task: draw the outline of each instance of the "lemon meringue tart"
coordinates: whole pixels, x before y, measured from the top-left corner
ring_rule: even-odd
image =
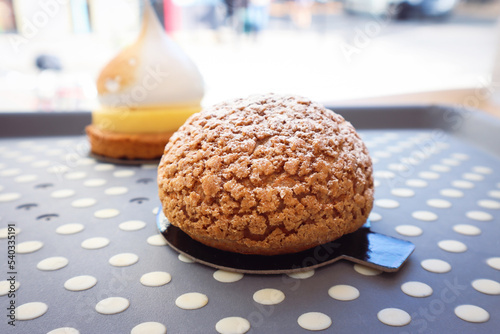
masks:
[[[192,115],[200,111],[204,90],[203,79],[198,69],[182,50],[164,31],[149,1],[144,1],[144,6],[141,31],[134,43],[124,49],[103,68],[97,80],[97,88],[100,107],[92,112],[92,124],[87,126],[86,130],[93,154],[110,158],[139,160],[160,158],[171,135]]]

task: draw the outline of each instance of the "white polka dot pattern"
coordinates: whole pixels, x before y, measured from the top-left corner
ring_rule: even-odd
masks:
[[[446,173],[444,172],[448,172],[452,169],[448,166],[444,165],[432,165],[430,168],[432,171]]]
[[[388,165],[388,169],[393,170],[391,171],[404,172],[409,170],[407,169],[409,169],[407,165],[400,163],[392,163]]]
[[[415,193],[412,189],[402,188],[395,188],[391,190],[391,194],[398,197],[412,197],[416,194]]]
[[[156,246],[163,246],[167,244],[166,240],[164,239],[162,235],[158,234],[157,235],[153,235],[147,238],[147,242],[149,245]]]
[[[94,170],[99,171],[107,171],[114,170],[115,168],[115,166],[110,164],[97,164],[94,166]]]
[[[482,207],[483,208],[496,210],[500,209],[500,202],[498,201],[486,199],[482,199],[484,200],[480,200],[477,202],[478,206]]]
[[[110,187],[112,188],[108,188],[104,191],[106,195],[122,195],[128,193],[129,189],[126,187]]]
[[[79,158],[76,163],[79,166],[86,166],[95,165],[97,161],[91,158]]]
[[[22,170],[17,168],[12,168],[14,169],[7,169],[0,171],[0,176],[5,177],[10,177],[20,175],[22,172]]]
[[[107,246],[110,242],[111,241],[107,238],[103,237],[95,237],[84,240],[81,244],[81,247],[85,249],[89,249],[90,250],[102,248]]]
[[[450,166],[458,166],[462,163],[458,160],[449,158],[445,158],[441,160],[442,164]]]
[[[4,296],[10,293],[17,291],[17,288],[18,290],[20,286],[20,282],[18,281],[13,282],[5,280],[1,281],[0,282],[0,296]]]
[[[97,284],[97,280],[95,277],[88,275],[83,275],[79,276],[73,277],[67,280],[64,284],[64,288],[71,291],[81,291],[86,290],[91,288]]]
[[[475,166],[472,168],[473,172],[483,174],[491,174],[493,173],[493,169],[489,167],[483,166]]]
[[[153,287],[161,286],[167,284],[171,281],[171,276],[169,273],[160,271],[155,271],[157,272],[153,272],[147,273],[141,276],[140,281],[142,285]]]
[[[70,189],[62,189],[60,190],[54,191],[51,195],[52,198],[65,198],[73,196],[76,192],[74,190]]]
[[[18,183],[24,183],[33,182],[37,180],[38,178],[39,177],[35,174],[28,174],[26,175],[22,175],[15,178],[14,181]]]
[[[120,211],[119,210],[110,208],[111,209],[104,209],[94,212],[94,217],[101,219],[107,219],[115,217],[119,215],[120,213]]]
[[[43,247],[43,242],[39,241],[24,241],[26,242],[22,242],[17,245],[17,253],[22,254],[32,253],[37,251]]]
[[[404,326],[408,325],[411,321],[411,317],[406,311],[396,308],[385,308],[378,312],[377,317],[381,322],[387,325],[392,326]]]
[[[190,258],[186,256],[183,254],[179,254],[178,257],[179,261],[186,263],[194,263],[194,261]]]
[[[73,201],[71,204],[72,207],[79,208],[83,208],[92,206],[96,204],[97,202],[95,199],[91,198],[84,198]]]
[[[409,186],[417,188],[424,188],[428,186],[428,182],[424,180],[418,179],[410,179],[406,181],[406,185]]]
[[[243,334],[250,330],[250,323],[247,319],[240,317],[227,317],[218,321],[215,326],[216,331],[221,334]]]
[[[121,297],[110,297],[100,301],[96,304],[95,309],[98,313],[108,315],[120,313],[124,311],[129,307],[130,303],[128,299]]]
[[[52,330],[46,334],[80,334],[80,331],[72,327],[63,327],[59,328]]]
[[[500,257],[491,257],[493,258],[488,258],[486,262],[492,268],[497,269],[495,270],[500,270]]]
[[[486,212],[482,211],[470,211],[466,212],[466,214],[467,217],[473,220],[480,221],[489,221],[493,220],[493,216],[490,214]]]
[[[12,235],[16,235],[20,233],[21,231],[21,229],[20,228],[16,228],[15,231],[9,230],[9,228],[7,227],[0,229],[0,239],[4,239],[8,238],[9,234]]]
[[[474,305],[461,305],[456,307],[454,311],[457,317],[468,322],[479,323],[485,322],[489,320],[490,316],[488,312],[482,308]]]
[[[38,269],[44,271],[48,271],[57,270],[62,268],[68,265],[69,262],[67,258],[63,257],[51,257],[43,260],[38,263],[37,266]]]
[[[375,171],[373,174],[375,178],[386,179],[391,179],[395,178],[396,175],[393,172],[389,171]]]
[[[285,298],[285,294],[281,291],[276,289],[269,288],[265,288],[257,291],[253,294],[253,300],[258,303],[264,305],[273,305],[281,303]]]
[[[156,322],[144,322],[140,324],[139,324],[132,328],[131,333],[129,334],[163,334],[167,333],[167,328],[162,323]]]
[[[462,189],[471,189],[475,187],[474,183],[470,182],[471,181],[459,180],[455,180],[457,181],[453,181],[452,184],[454,187]]]
[[[467,224],[458,224],[453,226],[453,230],[458,233],[465,235],[474,236],[480,235],[481,233],[481,229],[475,226]]]
[[[67,224],[60,226],[56,229],[56,233],[63,235],[67,235],[74,234],[78,233],[84,230],[85,226],[83,224],[75,223],[69,223],[71,224]]]
[[[435,208],[446,209],[452,207],[452,203],[446,200],[442,199],[430,199],[425,203],[430,206]]]
[[[500,199],[500,191],[498,190],[492,190],[488,192],[488,196],[489,196],[496,199]]]
[[[433,213],[433,212],[421,210],[422,211],[416,211],[412,213],[412,217],[418,220],[425,221],[434,221],[438,219],[438,218],[437,214]]]
[[[489,279],[477,279],[472,282],[472,284],[473,288],[478,291],[485,294],[492,295],[500,295],[500,283],[496,281]]]
[[[83,182],[83,185],[87,187],[99,187],[104,185],[108,182],[107,181],[106,179],[97,178],[95,179],[89,179]]]
[[[73,173],[68,173],[64,175],[64,178],[68,180],[77,180],[84,179],[87,175],[87,173],[83,172],[71,172]]]
[[[138,262],[139,258],[136,254],[132,253],[122,253],[113,256],[109,259],[109,263],[113,266],[119,267],[123,267],[132,265]]]
[[[430,171],[423,171],[418,174],[420,178],[428,180],[436,180],[440,178],[441,177],[438,173]]]
[[[293,273],[289,273],[288,276],[295,279],[306,279],[311,277],[314,276],[315,272],[314,270],[307,270],[309,271],[305,271]]]
[[[201,308],[208,304],[208,297],[205,295],[201,293],[195,292],[189,292],[191,293],[186,293],[178,297],[175,301],[176,306],[182,309],[187,310],[193,310]]]
[[[442,196],[454,198],[460,198],[464,196],[464,194],[462,191],[455,189],[448,189],[448,188],[440,191],[440,193]]]
[[[459,241],[453,240],[443,240],[438,242],[439,249],[440,248],[448,252],[457,253],[461,253],[466,251],[467,250],[467,246],[463,243]]]
[[[353,267],[356,272],[365,276],[374,276],[378,275],[382,273],[382,271],[378,269],[372,268],[358,264],[354,264],[354,266]]]
[[[454,153],[450,156],[453,156],[451,157],[459,160],[464,161],[471,159],[470,158],[470,156],[468,154],[464,153]]]
[[[390,209],[394,209],[398,207],[400,205],[398,201],[391,199],[379,199],[374,201],[375,206],[377,206],[381,208]]]
[[[333,298],[337,300],[344,301],[350,301],[354,300],[358,298],[360,294],[358,289],[352,286],[343,284],[341,285],[336,285],[331,287],[328,291],[328,295]]]
[[[324,313],[318,312],[309,312],[301,315],[297,320],[298,324],[303,328],[307,330],[314,331],[319,331],[324,330],[328,328],[332,325],[332,321],[330,317]]]
[[[139,230],[145,227],[146,225],[146,223],[142,221],[136,220],[130,220],[132,221],[128,221],[121,223],[120,222],[119,228],[124,231],[134,231]]]
[[[46,160],[39,160],[41,161],[36,161],[31,164],[32,167],[37,168],[44,168],[50,166],[51,162],[52,161]]]
[[[421,266],[426,270],[430,272],[437,273],[446,273],[450,271],[451,271],[452,267],[451,266],[448,262],[442,260],[436,259],[426,259],[421,262]]]
[[[423,231],[420,227],[413,225],[399,225],[395,227],[396,232],[397,232],[402,235],[407,236],[413,237],[416,236],[420,236],[423,232]]]
[[[484,180],[484,176],[479,174],[471,173],[464,173],[462,176],[462,177],[464,180],[473,181],[480,181]]]
[[[421,298],[430,296],[433,292],[433,289],[428,285],[422,282],[414,281],[410,281],[401,285],[401,290],[406,294],[412,297]]]
[[[279,323],[284,332],[315,331],[349,332],[348,324],[339,320],[347,316],[349,309],[363,310],[365,302],[373,306],[368,313],[363,311],[367,329],[376,326],[408,326],[395,331],[413,332],[420,306],[435,306],[446,280],[451,284],[456,276],[465,293],[442,311],[450,327],[457,328],[466,320],[473,331],[481,322],[488,330],[495,319],[495,309],[485,301],[500,296],[500,283],[495,275],[500,271],[500,254],[491,249],[485,252],[483,245],[490,244],[500,215],[500,184],[496,160],[481,159],[455,143],[425,130],[406,133],[366,134],[375,166],[376,202],[369,217],[372,231],[413,242],[417,247],[400,275],[387,274],[368,266],[341,261],[324,268],[278,276],[248,275],[221,270],[209,270],[202,264],[189,265],[193,260],[172,250],[155,227],[155,216],[159,210],[155,182],[157,165],[102,164],[82,153],[74,140],[57,140],[48,145],[38,140],[18,145],[0,145],[0,243],[6,244],[10,233],[5,224],[15,222],[17,260],[24,265],[21,282],[0,281],[0,296],[6,300],[10,290],[24,298],[18,305],[22,319],[32,326],[40,325],[40,332],[55,334],[70,333],[95,329],[100,319],[79,328],[79,314],[101,319],[120,332],[139,334],[183,331],[176,317],[159,317],[153,308],[160,307],[172,315],[172,310],[192,319],[185,329],[194,329],[202,319],[220,333],[238,333],[268,331],[269,318],[265,311],[271,309],[287,320]],[[38,276],[45,278],[44,288],[69,295],[69,304],[61,304],[56,293],[38,299],[31,277]],[[74,321],[54,322],[63,307],[74,308],[77,301],[83,301],[77,308]],[[475,261],[473,275],[463,276],[467,261]],[[438,332],[439,322],[429,322],[429,329]],[[312,297],[305,294],[310,287],[321,293]],[[149,303],[137,303],[137,290]],[[314,255],[321,258],[329,248],[322,248]],[[139,307],[148,317],[137,318]],[[301,297],[303,304],[290,305]],[[132,199],[148,198],[140,204]],[[238,307],[227,307],[224,301],[230,302]],[[318,258],[307,259],[311,264]],[[332,306],[338,310],[331,314]]]
[[[0,203],[3,202],[9,202],[14,201],[20,198],[21,198],[21,194],[17,193],[4,193],[0,194]]]
[[[24,321],[25,320],[31,320],[40,317],[46,313],[48,309],[48,305],[42,302],[30,302],[18,306],[16,309],[16,320]]]
[[[380,221],[382,218],[382,216],[378,213],[372,211],[369,216],[370,221],[375,222]]]
[[[224,283],[233,283],[238,281],[242,279],[244,275],[242,273],[230,272],[222,270],[218,270],[213,273],[213,278],[219,282]]]
[[[135,171],[131,170],[119,170],[113,173],[113,175],[114,177],[119,178],[126,178],[131,177],[135,175]]]

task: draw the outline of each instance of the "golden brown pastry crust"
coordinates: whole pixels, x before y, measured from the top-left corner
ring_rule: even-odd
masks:
[[[242,253],[269,255],[297,252],[331,241],[356,230],[364,224],[372,208],[374,191],[372,173],[372,163],[366,147],[351,125],[339,115],[310,100],[294,96],[280,96],[270,94],[221,103],[192,116],[171,138],[165,149],[158,171],[159,194],[165,215],[173,225],[177,226],[196,240],[215,248]]]
[[[146,160],[153,159],[159,159],[162,155],[166,144],[173,133],[172,132],[156,134],[123,134],[104,131],[93,125],[86,126],[86,132],[90,142],[92,152],[98,155],[119,159],[142,159]]]

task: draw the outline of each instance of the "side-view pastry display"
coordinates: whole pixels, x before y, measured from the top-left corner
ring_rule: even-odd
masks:
[[[0,114],[0,234],[0,244],[8,256],[0,269],[9,274],[0,283],[0,300],[7,302],[6,320],[0,324],[0,333],[11,333],[14,326],[19,333],[101,333],[111,327],[113,333],[305,333],[311,331],[350,333],[422,332],[443,333],[496,333],[499,326],[500,266],[500,186],[499,159],[500,121],[471,110],[446,106],[332,107],[336,114],[309,100],[296,96],[262,95],[220,103],[191,116],[167,144],[163,162],[106,163],[81,150],[89,140],[81,133],[90,120],[83,113],[42,113]],[[450,128],[449,114],[462,118],[464,127]],[[342,234],[341,238],[299,251]],[[371,213],[371,197],[376,188]]]

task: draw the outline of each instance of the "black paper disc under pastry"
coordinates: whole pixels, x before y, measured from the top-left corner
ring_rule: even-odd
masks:
[[[165,216],[160,206],[157,216],[157,228],[171,248],[196,262],[215,268],[233,272],[252,274],[277,274],[301,272],[321,267],[343,259],[347,260],[386,272],[395,272],[404,264],[415,248],[414,244],[408,241],[373,232],[370,229],[370,222],[368,221],[358,230],[333,241],[301,252],[289,254],[268,256],[235,253],[221,250],[207,246],[193,239],[177,227],[171,224]]]

